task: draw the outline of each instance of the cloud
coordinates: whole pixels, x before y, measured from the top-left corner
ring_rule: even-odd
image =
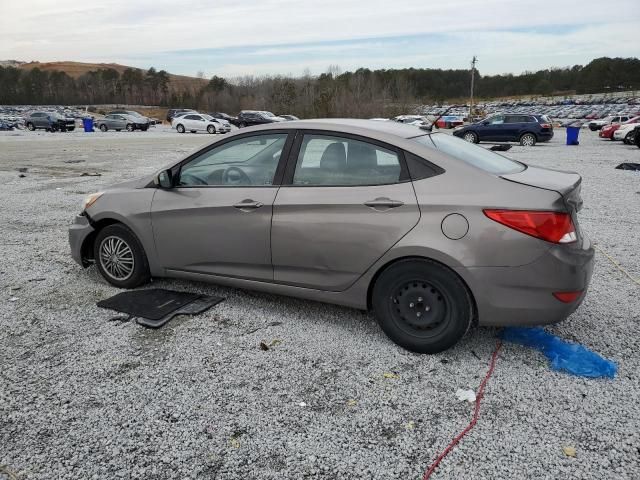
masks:
[[[135,1],[123,0],[95,3],[74,3],[40,0],[2,1],[0,59],[103,61],[130,62],[139,67],[155,66],[177,73],[194,74],[197,70],[228,75],[255,73],[299,73],[306,67],[322,72],[329,64],[339,64],[344,70],[362,66],[374,68],[409,66],[421,67],[466,68],[471,55],[478,54],[482,72],[516,71],[585,62],[596,56],[637,56],[637,19],[611,18],[611,5],[596,0],[558,1],[544,8],[532,2],[517,2],[510,0],[451,0],[447,2],[400,0],[392,3],[378,0],[305,0],[246,0],[230,3],[195,0],[182,4],[173,0]],[[635,11],[635,0],[618,0],[615,11]]]

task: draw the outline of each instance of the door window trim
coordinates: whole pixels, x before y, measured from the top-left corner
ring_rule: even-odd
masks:
[[[247,132],[224,138],[207,146],[200,150],[190,155],[172,167],[171,172],[174,182],[178,179],[183,166],[198,157],[214,149],[234,141],[249,137],[261,136],[279,134],[286,134],[287,136],[278,163],[272,184],[270,185],[173,185],[173,189],[214,188],[272,188],[281,186],[285,169],[295,136],[295,131],[291,129],[274,129],[255,132]],[[148,185],[156,187],[152,182]]]
[[[288,156],[281,187],[314,188],[331,188],[336,187],[351,188],[377,186],[394,185],[411,182],[411,178],[408,169],[403,150],[397,146],[386,143],[373,138],[344,132],[329,130],[305,129],[296,130],[293,144]],[[349,185],[342,184],[336,185],[314,185],[294,184],[293,180],[300,150],[305,135],[314,135],[336,137],[355,140],[374,145],[385,149],[391,151],[397,155],[400,165],[400,178],[397,182]]]

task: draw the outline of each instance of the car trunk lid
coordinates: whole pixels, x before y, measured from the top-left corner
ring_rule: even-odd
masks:
[[[580,194],[582,177],[577,173],[532,166],[527,166],[527,168],[520,172],[501,175],[503,179],[517,183],[557,192],[562,196],[570,212],[576,212],[580,210],[583,202]]]

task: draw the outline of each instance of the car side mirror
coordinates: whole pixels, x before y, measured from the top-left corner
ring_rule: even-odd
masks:
[[[172,173],[170,169],[162,171],[155,176],[154,182],[159,188],[166,189],[172,189],[173,185]]]

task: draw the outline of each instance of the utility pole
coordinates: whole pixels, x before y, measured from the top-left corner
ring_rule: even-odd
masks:
[[[477,57],[474,55],[471,62],[471,80],[470,95],[469,118],[469,122],[472,123],[473,102],[474,90],[475,68],[475,66],[477,62]]]

